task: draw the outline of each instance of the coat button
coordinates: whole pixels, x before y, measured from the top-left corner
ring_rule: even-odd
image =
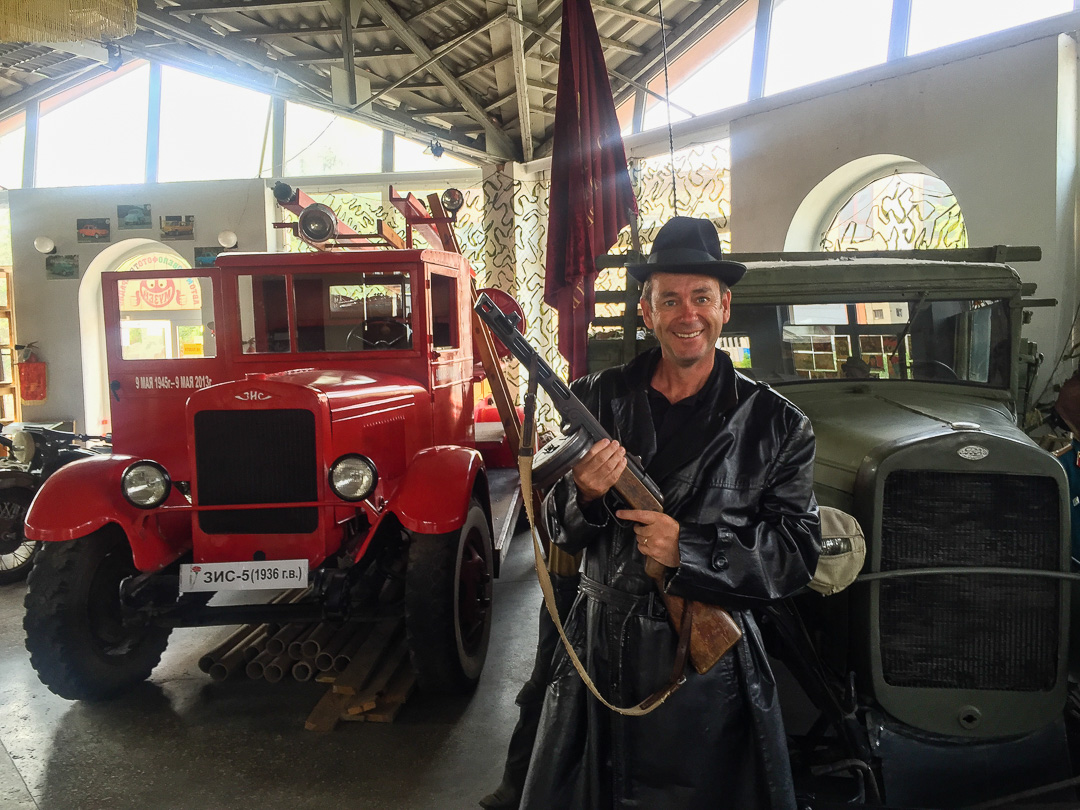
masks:
[[[712,566],[714,570],[721,571],[727,570],[729,566],[729,562],[725,554],[721,552],[719,552],[713,555]]]

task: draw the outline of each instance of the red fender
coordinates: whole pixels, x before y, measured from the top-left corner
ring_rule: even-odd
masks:
[[[121,493],[121,477],[125,469],[140,458],[126,455],[109,455],[77,460],[62,467],[45,481],[33,499],[25,519],[25,536],[30,539],[47,542],[60,542],[84,537],[110,523],[115,523],[123,529],[131,545],[135,566],[142,571],[158,570],[168,564],[190,547],[190,510],[140,510],[126,501]],[[164,506],[187,506],[187,501],[174,487]]]
[[[427,534],[442,534],[458,530],[464,523],[477,480],[481,480],[480,494],[483,506],[490,512],[483,462],[480,454],[477,450],[456,446],[438,446],[421,451],[414,457],[388,506],[389,510],[395,513],[405,529],[412,532]]]

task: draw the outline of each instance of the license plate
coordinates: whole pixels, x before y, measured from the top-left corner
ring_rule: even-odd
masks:
[[[180,570],[180,592],[273,589],[303,587],[308,584],[309,563],[307,559],[295,560],[267,561],[244,561],[238,562],[182,564]]]

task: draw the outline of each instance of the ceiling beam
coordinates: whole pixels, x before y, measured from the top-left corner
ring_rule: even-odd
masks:
[[[510,33],[511,43],[511,51],[513,55],[514,83],[517,105],[521,144],[524,162],[529,162],[533,159],[534,147],[532,132],[531,112],[529,102],[528,80],[523,31],[519,25],[511,25]],[[513,6],[507,5],[507,15],[517,22],[523,21],[524,17],[520,0],[514,0]]]
[[[265,10],[276,10],[290,7],[323,5],[328,0],[255,0],[251,2],[204,3],[189,5],[168,6],[164,10],[171,14],[211,14]]]
[[[239,29],[229,35],[245,38],[272,39],[279,38],[290,38],[308,36],[340,36],[341,32],[340,28],[319,26],[315,27],[276,28],[269,30],[257,31],[249,29]],[[374,33],[389,31],[388,27],[382,24],[372,23],[353,26],[353,34]]]
[[[510,101],[516,99],[517,93],[516,88],[499,97],[485,106],[486,111],[490,112]]]
[[[501,153],[503,158],[517,159],[517,151],[509,137],[487,114],[480,103],[464,85],[451,72],[435,60],[426,69],[443,83],[447,89],[473,116],[483,126],[488,142],[488,151],[497,154]],[[426,61],[434,56],[432,51],[401,17],[387,0],[365,0],[369,8],[388,25],[405,46]]]
[[[353,39],[352,20],[352,0],[340,0],[341,4],[340,20],[341,24],[341,36],[343,55],[343,67],[346,77],[346,85],[347,103],[353,106],[357,101],[357,89],[355,69],[355,44]],[[331,84],[333,90],[333,76]]]
[[[336,64],[342,62],[344,53],[330,53],[322,52],[317,54],[282,56],[279,61],[298,64]],[[372,59],[402,58],[417,59],[416,54],[405,50],[395,51],[353,52],[353,59],[358,61]]]
[[[512,52],[507,50],[477,64],[470,68],[459,73],[458,77],[460,81],[468,78],[477,73],[492,67],[501,62],[512,57]]]
[[[648,14],[636,11],[609,3],[602,0],[592,0],[592,6],[595,11],[600,11],[631,20],[640,23],[652,25],[659,27],[661,23],[658,18]]]
[[[549,95],[557,95],[557,85],[535,79],[529,79],[528,82],[530,89],[536,90]]]
[[[420,10],[407,18],[403,18],[407,22],[411,22],[429,14],[451,6],[457,5],[458,0],[439,0],[439,1]]]

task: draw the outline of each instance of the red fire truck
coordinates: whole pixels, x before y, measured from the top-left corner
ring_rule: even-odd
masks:
[[[433,691],[465,691],[476,684],[484,663],[492,618],[492,580],[497,571],[492,522],[490,473],[476,447],[473,413],[474,364],[471,271],[463,256],[450,250],[416,249],[394,237],[390,249],[334,249],[288,254],[222,254],[212,269],[106,273],[102,280],[114,453],[65,466],[42,487],[27,516],[26,535],[46,543],[27,584],[25,628],[32,664],[51,691],[70,699],[105,699],[148,677],[160,659],[172,627],[403,616],[417,683]],[[293,604],[245,604],[211,597],[220,592],[308,586],[311,594]],[[323,206],[300,229],[324,248],[345,235]],[[387,234],[352,239],[371,247]],[[412,228],[421,208],[411,196]]]

